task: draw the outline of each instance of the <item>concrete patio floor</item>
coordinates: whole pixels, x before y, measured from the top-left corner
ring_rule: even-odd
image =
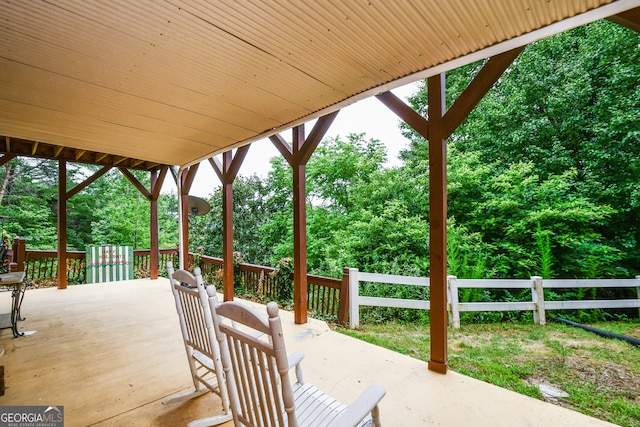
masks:
[[[19,324],[20,331],[37,331],[31,335],[13,339],[10,329],[0,330],[0,345],[6,350],[0,361],[4,368],[5,392],[0,398],[0,405],[29,405],[64,406],[65,426],[180,426],[194,419],[216,414],[221,409],[217,397],[207,394],[190,402],[166,406],[160,402],[163,398],[178,391],[189,389],[191,384],[173,299],[167,279],[145,280],[73,286],[65,290],[49,289],[27,290],[22,309],[23,320]],[[289,352],[302,351],[306,354],[303,364],[305,379],[346,402],[352,401],[368,384],[382,384],[388,391],[381,404],[382,421],[385,426],[533,426],[548,427],[613,425],[554,405],[530,398],[453,372],[443,375],[428,371],[426,363],[334,332],[324,322],[312,319],[306,325],[294,325],[292,313],[281,311]],[[0,293],[0,307],[9,307],[10,293]]]

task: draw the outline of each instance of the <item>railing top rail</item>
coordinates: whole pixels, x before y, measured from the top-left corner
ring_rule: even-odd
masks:
[[[639,277],[634,279],[548,279],[544,280],[544,288],[598,288],[602,287],[611,288],[636,287],[640,286],[640,281]]]
[[[202,262],[207,264],[211,264],[221,266],[223,265],[223,260],[219,258],[203,255],[201,258]]]
[[[269,267],[244,263],[240,263],[239,265],[242,270],[244,270],[259,273],[264,270],[266,273],[274,272],[274,268]]]
[[[26,259],[49,258],[57,258],[57,251],[45,250],[26,250],[25,255]],[[67,258],[85,258],[85,251],[66,251]]]
[[[506,289],[510,288],[517,289],[525,289],[533,287],[533,280],[529,279],[456,279],[458,289],[459,288],[487,288]],[[548,281],[544,281],[545,285]]]
[[[321,276],[313,275],[308,274],[307,277],[308,283],[311,284],[323,286],[333,288],[340,289],[342,283],[341,279],[330,278]]]
[[[164,254],[176,254],[178,253],[178,249],[174,248],[168,248],[163,249],[159,249],[159,253]],[[143,255],[150,254],[150,249],[134,249],[134,255],[137,256]]]
[[[415,285],[416,286],[430,286],[430,279],[425,277],[406,276],[374,273],[358,272],[358,280],[364,282],[368,282],[390,284]]]

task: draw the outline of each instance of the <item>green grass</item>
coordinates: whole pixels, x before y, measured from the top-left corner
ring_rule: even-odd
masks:
[[[460,330],[449,329],[449,369],[480,380],[626,427],[640,427],[640,348],[619,340],[603,338],[577,328],[559,324],[539,325],[512,323],[464,325]],[[429,354],[429,325],[395,323],[370,325],[366,324],[356,331],[337,327],[341,333],[426,361]],[[640,337],[640,321],[596,323],[591,326],[624,335]],[[564,398],[551,398],[543,396],[538,387],[541,382],[566,392],[569,396]]]

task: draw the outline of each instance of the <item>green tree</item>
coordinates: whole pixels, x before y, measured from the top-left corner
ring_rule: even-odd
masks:
[[[97,220],[92,222],[92,229],[91,236],[93,244],[103,244],[126,245],[132,246],[136,249],[148,249],[150,240],[150,205],[148,200],[118,171],[114,169],[100,178],[103,182],[99,197],[109,202],[98,206],[96,214]],[[133,171],[134,176],[148,188],[150,178],[147,172]]]
[[[177,196],[174,192],[170,194],[160,194],[158,201],[158,216],[159,238],[159,248],[174,248],[178,246],[179,240],[179,233],[178,229],[179,225],[178,218],[178,203]]]
[[[269,219],[271,215],[267,203],[267,189],[261,179],[256,174],[249,177],[239,176],[235,180],[233,186],[233,200],[234,252],[240,252],[244,261],[256,264],[269,264],[272,258],[269,248],[264,246],[261,228]],[[203,216],[196,217],[191,220],[190,246],[192,251],[198,247],[203,247],[206,255],[222,257],[222,187],[216,187],[208,200],[212,207],[211,212]]]
[[[372,174],[381,169],[386,160],[386,150],[383,144],[378,140],[365,140],[365,134],[349,134],[346,141],[341,139],[340,136],[323,140],[312,156],[307,167],[307,183],[309,198],[314,204],[326,207],[333,211],[348,212],[351,204],[351,193],[354,186],[364,182],[368,182]]]
[[[449,142],[449,214],[472,232],[480,232],[484,241],[497,249],[492,258],[503,274],[527,275],[540,263],[532,254],[540,252],[532,243],[536,224],[540,219],[542,233],[549,237],[556,274],[570,277],[587,274],[596,259],[604,262],[596,269],[602,274],[634,274],[638,272],[638,212],[637,184],[640,180],[639,156],[640,82],[640,35],[604,20],[529,45],[452,136]],[[477,62],[447,74],[447,104],[451,105],[484,63]],[[411,139],[411,147],[402,154],[409,168],[428,155],[428,146],[421,137],[405,127],[405,132]],[[414,107],[426,115],[426,93],[424,89],[412,99]],[[500,262],[500,256],[510,260],[506,265]]]
[[[26,239],[30,247],[36,249],[52,249],[56,247],[56,233],[57,183],[57,171],[52,162],[40,159],[16,158],[4,165],[2,200],[0,207],[0,213],[3,217],[3,228],[9,238],[21,237]]]

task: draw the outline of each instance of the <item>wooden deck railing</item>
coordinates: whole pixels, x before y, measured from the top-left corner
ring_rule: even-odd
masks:
[[[336,320],[344,324],[348,321],[348,280],[308,275],[308,308],[311,316],[319,317],[329,320]],[[272,275],[274,268],[243,263],[239,263],[235,278],[245,290],[270,300],[278,300],[282,297],[281,290],[285,285],[281,278],[277,278]],[[24,263],[25,279],[32,284],[53,285],[57,280],[57,252],[42,250],[26,250]],[[86,254],[82,251],[67,251],[67,273],[69,283],[76,284],[86,283]],[[202,255],[200,264],[205,281],[212,282],[219,279],[219,272],[223,267],[223,259]],[[134,250],[134,278],[150,277],[150,250]],[[159,264],[159,274],[166,278],[166,271],[163,267],[169,260],[178,265],[178,249],[160,249]],[[193,264],[194,258],[190,253],[189,264]]]
[[[340,324],[348,324],[348,303],[349,289],[348,291],[349,281],[348,276],[343,275],[342,279],[337,279],[311,275],[307,275],[308,287],[308,308],[310,312],[337,319]]]
[[[151,255],[150,250],[134,250],[134,278],[142,278],[149,277],[151,269],[150,262]],[[167,277],[165,266],[166,266],[168,261],[171,261],[174,265],[178,265],[179,261],[179,254],[178,250],[174,248],[175,249],[159,249],[159,266],[161,267],[158,272],[160,276]]]
[[[24,269],[25,273],[25,279],[30,282],[40,284],[48,284],[57,282],[57,274],[58,264],[56,251],[36,250],[27,250],[26,252]],[[84,282],[86,274],[85,252],[75,251],[67,251],[67,274],[69,283],[80,283]]]
[[[308,309],[311,315],[328,319],[335,319],[344,324],[348,321],[348,279],[329,278],[315,275],[307,275],[308,289]],[[280,292],[284,285],[282,279],[272,276],[275,268],[244,263],[238,265],[237,279],[247,291],[272,300],[280,300],[284,297]],[[202,263],[203,275],[213,274],[217,271],[222,269],[222,259],[202,256]]]

